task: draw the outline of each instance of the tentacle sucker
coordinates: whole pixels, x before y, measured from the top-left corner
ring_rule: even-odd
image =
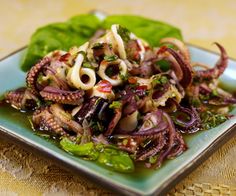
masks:
[[[45,57],[41,60],[35,65],[31,68],[26,77],[26,82],[27,86],[34,95],[38,95],[39,94],[39,90],[41,90],[39,84],[37,84],[37,80],[39,75],[43,68],[50,65],[51,59],[47,57]]]

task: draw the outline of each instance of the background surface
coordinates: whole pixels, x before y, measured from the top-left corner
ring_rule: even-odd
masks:
[[[185,41],[214,51],[217,49],[211,44],[216,41],[222,44],[227,50],[230,57],[236,58],[236,36],[235,32],[236,28],[236,0],[204,0],[192,1],[168,0],[164,1],[158,0],[102,0],[98,1],[92,0],[37,0],[0,0],[0,58],[21,47],[27,45],[31,34],[39,27],[48,23],[64,21],[74,15],[88,12],[92,10],[100,10],[110,14],[132,14],[141,15],[155,19],[165,21],[180,28],[184,36]],[[79,177],[71,174],[57,167],[50,162],[26,151],[8,142],[0,140],[0,195],[92,195],[111,195],[110,192]],[[178,184],[169,194],[174,195],[236,195],[236,166],[235,162],[236,152],[236,138],[233,138],[214,154],[196,170],[190,175]]]

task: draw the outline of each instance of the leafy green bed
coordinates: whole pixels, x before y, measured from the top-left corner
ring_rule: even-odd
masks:
[[[158,21],[153,20],[138,16],[128,15],[112,15],[107,17],[103,20],[100,20],[96,15],[92,14],[86,14],[73,17],[66,22],[50,24],[46,26],[39,28],[32,36],[28,47],[27,52],[22,62],[21,66],[22,70],[26,71],[33,65],[41,58],[50,52],[57,49],[66,50],[73,46],[78,46],[89,40],[94,33],[100,28],[107,29],[113,24],[119,24],[127,28],[132,32],[145,40],[152,46],[158,46],[159,40],[164,37],[174,37],[179,39],[183,39],[181,33],[179,29],[168,24]]]

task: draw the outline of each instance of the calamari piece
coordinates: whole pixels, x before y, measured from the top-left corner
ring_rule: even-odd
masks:
[[[135,130],[138,124],[138,115],[139,113],[136,109],[136,111],[129,115],[125,117],[124,117],[120,120],[118,125],[121,130],[126,132],[130,132]]]
[[[127,66],[123,60],[117,59],[119,60],[111,61],[111,62],[104,60],[101,63],[98,72],[97,72],[100,77],[104,80],[106,80],[112,84],[112,86],[118,86],[122,84],[123,82],[121,75],[125,76],[127,73]],[[108,76],[106,72],[107,68],[114,65],[118,65],[119,70],[118,73],[112,73],[112,76]]]
[[[90,97],[94,97],[94,96],[103,98],[104,99],[110,100],[110,101],[114,99],[115,97],[115,95],[113,91],[112,90],[112,85],[109,81],[105,80],[102,80],[98,82],[91,90],[91,92]]]
[[[117,47],[118,52],[121,59],[126,59],[126,54],[124,42],[121,37],[118,33],[119,25],[115,24],[111,26],[111,30],[114,37],[116,41]]]
[[[144,60],[145,53],[146,51],[145,52],[145,47],[148,47],[149,46],[147,42],[146,42],[140,38],[138,38],[135,34],[131,33],[130,34],[131,41],[135,41],[138,48],[137,54],[139,55],[139,60],[142,61]]]
[[[81,53],[86,51],[87,50],[89,43],[87,42],[79,48],[80,53],[78,55],[76,58],[74,66],[71,68],[68,74],[68,79],[72,84],[75,87],[79,89],[87,90],[92,89],[96,82],[96,77],[95,72],[93,69],[81,67],[84,60],[84,54]],[[83,82],[83,78],[84,76],[84,80]]]

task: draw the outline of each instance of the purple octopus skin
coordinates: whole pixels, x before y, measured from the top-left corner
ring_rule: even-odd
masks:
[[[54,87],[48,86],[41,91],[40,90],[40,95],[45,99],[43,100],[52,101],[58,103],[64,104],[75,105],[79,105],[83,102],[84,98],[83,99],[84,93],[85,92],[81,90],[71,91],[62,90]]]
[[[25,87],[22,87],[15,90],[9,92],[5,94],[5,102],[6,102],[12,105],[12,107],[13,107],[19,110],[33,110],[38,107],[39,99],[34,95]]]
[[[183,141],[182,137],[179,137],[179,133],[176,130],[172,121],[170,117],[167,113],[163,112],[163,114],[168,124],[168,141],[166,147],[166,149],[161,152],[157,161],[157,162],[152,165],[152,168],[155,168],[160,167],[165,158],[172,155],[172,152],[175,147],[176,149],[176,144],[179,144],[178,155],[186,150],[186,144],[182,145],[183,142],[184,144],[184,139]]]
[[[40,90],[41,90],[42,87],[39,86],[37,82],[38,77],[40,73],[44,68],[45,67],[50,65],[51,61],[51,59],[47,57],[46,57],[41,60],[35,65],[31,68],[26,77],[26,82],[27,86],[31,91],[34,95],[38,95]]]
[[[66,133],[64,129],[62,127],[57,121],[54,116],[50,111],[49,107],[42,107],[34,112],[32,118],[33,125],[35,130],[39,130],[52,132],[56,134],[62,136],[62,135],[66,135]]]
[[[167,50],[176,60],[180,66],[183,73],[183,78],[179,81],[183,88],[186,88],[190,86],[192,82],[193,78],[193,71],[191,65],[186,62],[181,55],[171,48],[166,48],[166,52]]]
[[[148,158],[154,156],[162,150],[166,144],[166,139],[163,133],[159,133],[154,142],[154,146],[153,146],[150,148],[146,150],[144,150],[140,152],[139,153],[136,158],[137,161],[144,161]]]
[[[200,127],[201,120],[199,115],[194,107],[189,108],[185,108],[179,105],[178,104],[178,108],[177,112],[180,112],[186,114],[189,118],[190,120],[187,121],[179,119],[174,117],[173,121],[179,130],[184,133],[193,133],[198,131]]]
[[[216,46],[220,49],[221,54],[220,58],[214,67],[210,69],[205,70],[201,70],[195,71],[194,79],[198,82],[209,81],[210,81],[217,78],[223,73],[226,68],[228,64],[228,56],[224,48],[220,44],[215,42]]]
[[[113,132],[120,119],[122,114],[121,109],[122,108],[118,108],[113,112],[115,112],[114,116],[109,124],[107,129],[105,133],[103,134],[106,136],[110,136]]]
[[[76,122],[69,117],[68,116],[65,111],[61,108],[59,104],[53,104],[51,105],[46,107],[42,107],[37,110],[33,113],[32,120],[34,127],[36,130],[49,131],[56,134],[57,135],[68,135],[67,130],[68,129],[73,132],[77,134],[83,134],[83,130],[81,126]]]

